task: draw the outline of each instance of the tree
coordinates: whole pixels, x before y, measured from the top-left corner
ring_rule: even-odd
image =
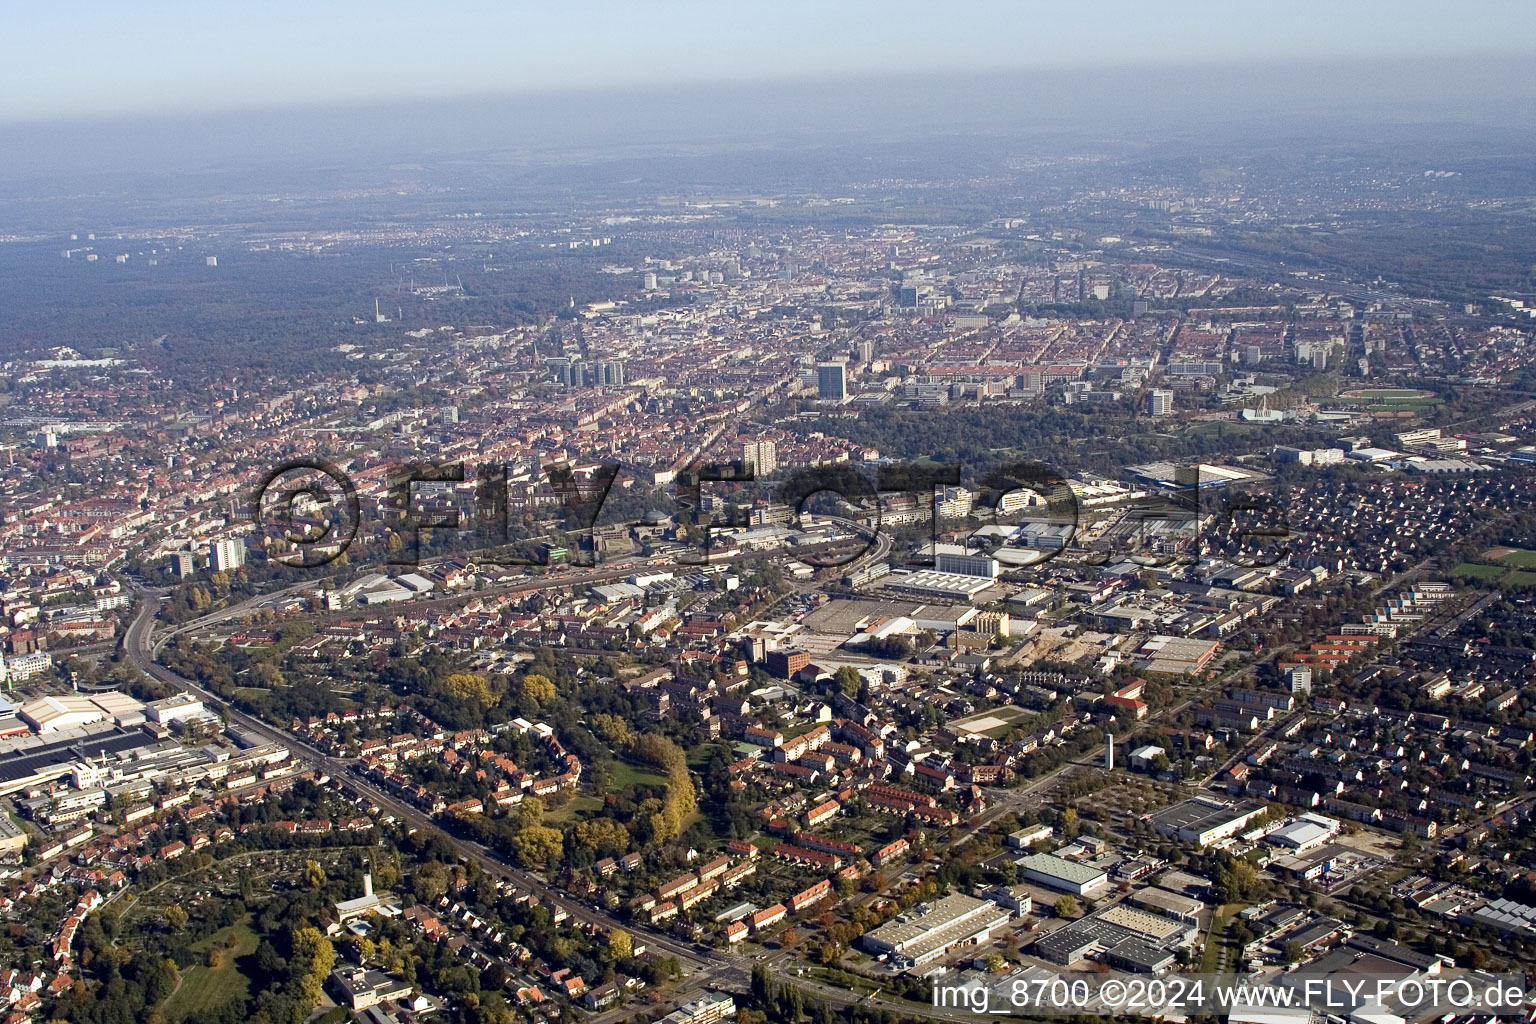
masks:
[[[335,952],[333,945],[317,928],[303,926],[292,933],[292,955],[290,959],[290,974],[298,1019],[306,1020],[321,998],[323,984],[334,966]]]
[[[413,893],[419,902],[430,903],[441,897],[447,891],[447,870],[440,862],[430,861],[414,872],[411,879]]]
[[[836,683],[843,694],[851,698],[856,698],[862,686],[862,680],[856,668],[849,665],[845,665],[838,668],[834,677]]]
[[[548,863],[561,855],[564,845],[564,835],[560,830],[539,825],[533,825],[519,831],[511,840],[514,852],[523,866],[538,869],[544,868]]]
[[[623,960],[631,957],[632,943],[629,933],[621,929],[613,929],[608,935],[608,947],[615,960]]]
[[[537,798],[526,798],[514,806],[507,816],[508,823],[518,831],[541,823],[545,809],[543,801]]]
[[[185,928],[188,922],[188,916],[186,912],[181,906],[172,904],[165,909],[163,916],[165,922],[171,929],[179,931]]]
[[[316,860],[307,860],[305,864],[304,875],[306,882],[311,889],[317,890],[324,887],[327,881],[327,876],[322,866]]]
[[[556,696],[556,689],[554,683],[547,676],[537,673],[531,673],[523,677],[520,688],[521,695],[524,700],[543,705],[552,702]]]
[[[1078,901],[1074,896],[1068,894],[1060,897],[1053,906],[1056,916],[1066,919],[1075,918],[1081,913]]]
[[[627,722],[619,715],[602,713],[593,715],[590,721],[590,725],[594,734],[614,747],[621,749],[626,747],[632,742],[632,733]]]
[[[620,854],[628,848],[629,834],[626,828],[619,822],[607,817],[600,817],[581,822],[574,827],[573,834],[578,844],[583,847],[595,850],[606,848]]]
[[[485,707],[494,707],[499,701],[499,695],[492,692],[484,676],[468,673],[452,673],[443,680],[443,689],[448,696],[463,701],[477,701]]]
[[[1292,939],[1285,944],[1284,951],[1284,959],[1287,964],[1297,963],[1303,960],[1305,955],[1303,948],[1298,940]]]
[[[1254,898],[1262,889],[1264,883],[1257,868],[1252,862],[1241,859],[1233,859],[1227,868],[1217,873],[1216,879],[1218,892],[1223,902],[1239,902]]]

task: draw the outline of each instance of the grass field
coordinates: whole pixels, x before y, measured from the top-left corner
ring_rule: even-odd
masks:
[[[1238,912],[1244,907],[1240,904],[1226,904],[1217,910],[1207,936],[1201,970],[1206,973],[1230,972],[1235,970],[1241,953],[1231,935],[1231,924]]]
[[[600,797],[580,796],[571,799],[557,807],[546,811],[544,817],[545,823],[580,819],[603,809],[604,802]]]
[[[1506,586],[1519,587],[1536,587],[1536,551],[1505,546],[1495,546],[1479,554],[1477,562],[1464,562],[1454,568],[1452,573],[1488,582],[1499,582]]]
[[[253,954],[260,940],[247,919],[221,930],[193,945],[192,949],[204,959],[202,965],[186,967],[182,970],[178,987],[165,1003],[162,1016],[168,1021],[183,1020],[195,1021],[232,999],[248,996],[249,980],[239,971],[238,959]],[[206,967],[206,956],[211,949],[228,944],[232,939],[234,948],[219,969]]]
[[[1347,398],[1355,398],[1371,400],[1402,400],[1427,399],[1436,397],[1433,392],[1417,389],[1381,388],[1363,388],[1344,391],[1340,393],[1340,397]]]
[[[1501,564],[1524,569],[1536,569],[1536,551],[1513,548],[1491,549],[1503,552],[1495,559]],[[1483,556],[1490,557],[1491,551]]]
[[[669,782],[665,777],[648,770],[632,765],[624,761],[615,761],[610,765],[609,770],[612,786],[616,789],[632,784],[637,785],[664,786]]]

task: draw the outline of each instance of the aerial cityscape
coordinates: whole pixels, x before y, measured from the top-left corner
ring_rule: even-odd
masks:
[[[1358,70],[1296,64],[1292,106],[1265,100],[1269,72],[1185,109],[1209,78],[1168,79],[1168,116],[1110,66],[1075,99],[1060,68],[1019,63],[924,88],[814,74],[758,84],[749,67],[719,87],[657,76],[622,97],[525,97],[500,114],[480,87],[395,115],[293,105],[292,123],[210,86],[210,105],[133,109],[137,76],[95,121],[68,99],[0,124],[0,332],[0,982],[4,1022],[848,1024],[1062,1017],[1335,1024],[1536,1020],[1536,622],[1536,91],[1505,76],[1508,48],[1486,58],[1486,82],[1443,53],[1362,55],[1386,84],[1329,108]],[[828,15],[860,75],[859,33]]]

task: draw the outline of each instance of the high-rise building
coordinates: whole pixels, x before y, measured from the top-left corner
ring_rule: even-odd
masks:
[[[839,361],[817,364],[818,397],[824,400],[842,401],[847,397],[846,376],[846,364]]]
[[[860,340],[857,345],[857,353],[859,361],[866,364],[872,362],[874,357],[875,347],[874,342],[869,340]]]
[[[242,541],[231,539],[221,539],[210,544],[210,566],[213,572],[232,571],[241,567],[245,561],[245,547]]]
[[[1147,413],[1151,416],[1163,416],[1171,414],[1174,409],[1174,393],[1170,390],[1154,389],[1148,392],[1147,401]]]
[[[1289,687],[1292,693],[1311,693],[1312,675],[1311,668],[1307,666],[1292,666],[1286,673]]]
[[[746,441],[742,447],[742,460],[753,472],[754,477],[758,479],[765,478],[773,473],[777,467],[775,442],[771,440]]]
[[[457,424],[459,421],[459,408],[455,405],[441,407],[439,411],[439,418],[441,423],[448,424]]]
[[[192,551],[178,551],[173,554],[173,561],[178,577],[183,579],[191,577],[195,571],[194,557]]]
[[[625,384],[625,367],[623,361],[613,360],[601,363],[601,384],[612,386],[621,386]]]

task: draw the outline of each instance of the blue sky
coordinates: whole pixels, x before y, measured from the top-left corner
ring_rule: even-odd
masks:
[[[679,84],[1027,70],[1285,61],[1320,58],[1518,53],[1536,51],[1536,4],[1525,2],[1440,2],[1195,0],[1062,2],[848,2],[608,2],[588,0],[549,3],[314,0],[226,3],[221,0],[135,4],[76,1],[11,9],[0,42],[0,122],[42,122],[134,115],[273,109],[384,100],[642,88]]]

